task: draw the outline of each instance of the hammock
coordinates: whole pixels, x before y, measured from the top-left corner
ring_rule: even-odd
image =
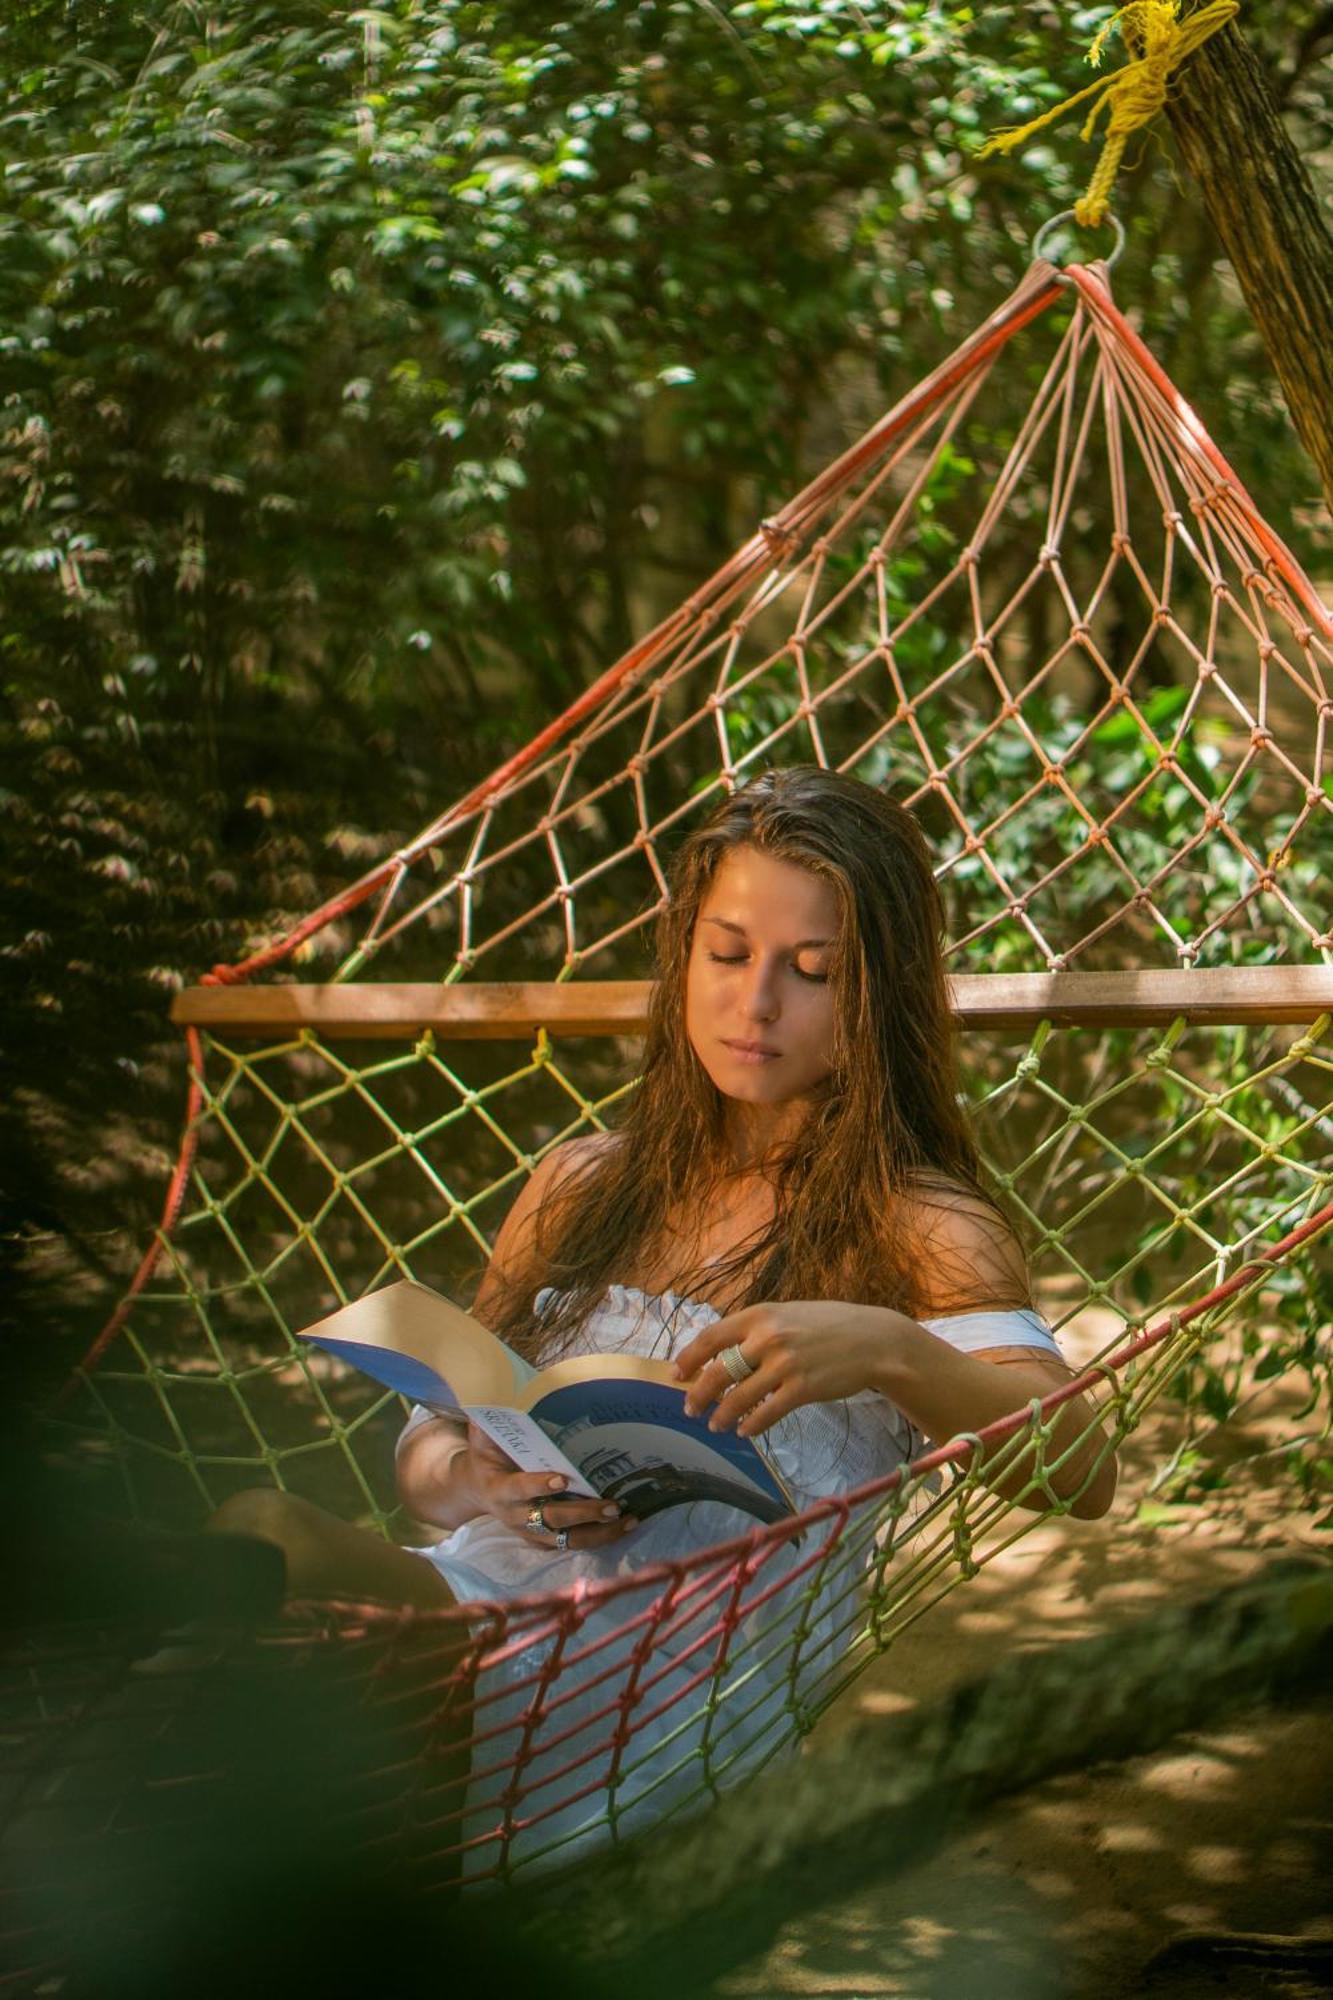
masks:
[[[134,1513],[179,1526],[242,1487],[271,1481],[391,1534],[398,1401],[292,1341],[292,1329],[400,1274],[463,1291],[522,1181],[545,1150],[602,1123],[625,1092],[647,1006],[644,939],[665,889],[664,858],[724,791],[770,763],[818,762],[891,787],[916,809],[939,860],[970,1093],[988,1162],[1028,1234],[1038,1301],[1091,1357],[1079,1383],[986,1433],[1053,1506],[1052,1414],[1082,1386],[1118,1443],[1170,1392],[1187,1427],[1200,1394],[1216,1403],[1257,1345],[1257,1295],[1299,1293],[1301,1248],[1333,1220],[1333,974],[1326,885],[1333,874],[1333,629],[1314,589],[1111,299],[1105,269],[1038,262],[972,338],[750,538],[731,560],[527,746],[419,835],[268,948],[177,997],[191,1073],[187,1132],[158,1237],[59,1413],[70,1434],[114,1454]],[[901,1629],[1040,1519],[981,1484],[965,1437],[870,1488],[660,1570],[569,1594],[416,1619],[365,1604],[295,1608],[253,1658],[331,1662],[359,1703],[388,1704],[396,1665],[434,1687],[374,1825],[382,1851],[409,1845],[425,1882],[465,1871],[508,1878],[702,1802],[782,1750]],[[82,1743],[108,1684],[106,1648],[51,1637],[10,1675],[11,1770]],[[473,1741],[471,1806],[430,1748],[442,1709]],[[155,1808],[143,1782],[108,1808],[107,1825],[132,1826]],[[597,1715],[566,1721],[573,1684],[601,1691]],[[30,1840],[45,1811],[40,1782],[21,1786]],[[1000,399],[987,385],[1000,358],[1018,379]]]

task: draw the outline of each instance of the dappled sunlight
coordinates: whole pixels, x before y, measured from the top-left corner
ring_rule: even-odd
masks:
[[[790,1921],[761,1960],[717,1989],[736,2000],[778,2000],[778,1996],[893,1996],[897,1999],[1138,2000],[1140,1971],[1170,1938],[1201,1931],[1332,1935],[1326,1889],[1327,1856],[1333,1848],[1333,1711],[1326,1703],[1304,1709],[1248,1711],[1121,1766],[1104,1764],[1053,1779],[968,1821],[943,1846],[843,1904]],[[1098,1522],[1042,1522],[899,1635],[891,1652],[868,1668],[854,1695],[822,1720],[809,1749],[811,1757],[860,1717],[891,1726],[1014,1655],[1066,1640],[1089,1639],[1254,1576],[1276,1557],[1323,1552],[1318,1514],[1295,1505],[1289,1488],[1264,1486],[1261,1465],[1164,1524],[1142,1525],[1134,1515],[1173,1418],[1162,1411],[1124,1447],[1121,1489],[1111,1515]],[[1295,1397],[1290,1385],[1269,1397],[1253,1426],[1258,1447],[1285,1434]],[[1208,1990],[1243,2000],[1267,1986],[1181,1986],[1177,2000]]]
[[[845,1725],[855,1707],[869,1714],[897,1713],[902,1703],[934,1699],[1011,1650],[1037,1649],[1053,1636],[1074,1641],[1114,1630],[1118,1621],[1240,1581],[1276,1554],[1322,1552],[1318,1507],[1302,1508],[1283,1481],[1264,1478],[1266,1463],[1236,1470],[1232,1483],[1157,1516],[1150,1526],[1137,1518],[1140,1503],[1179,1419],[1160,1406],[1153,1419],[1122,1445],[1120,1491],[1109,1515],[1098,1521],[1045,1520],[989,1559],[964,1590],[953,1592],[898,1634],[888,1654],[868,1667],[854,1698],[821,1720],[815,1741]],[[1254,1422],[1254,1442],[1259,1450],[1289,1435],[1298,1394],[1293,1384],[1269,1383]]]
[[[901,2000],[995,2000],[1137,2000],[1144,1966],[1173,1937],[1200,1931],[1330,1937],[1325,1870],[1333,1826],[1333,1710],[1326,1704],[1295,1712],[1260,1711],[1217,1731],[1194,1733],[1159,1755],[1059,1778],[982,1815],[928,1858],[849,1901],[788,1926],[762,1962],[718,1987],[736,2000],[777,2000],[777,1996],[899,1996]],[[1252,1984],[1204,1984],[1188,1989],[1243,2000],[1270,1988],[1251,1973]]]

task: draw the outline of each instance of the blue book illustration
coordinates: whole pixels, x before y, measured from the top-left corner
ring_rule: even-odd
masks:
[[[708,1430],[705,1419],[685,1413],[683,1391],[665,1362],[619,1352],[569,1357],[537,1371],[457,1305],[415,1280],[400,1280],[339,1310],[298,1336],[435,1412],[473,1421],[524,1471],[563,1473],[576,1493],[618,1500],[627,1512],[641,1519],[668,1507],[705,1500],[731,1506],[768,1523],[794,1512],[793,1501],[758,1441]]]

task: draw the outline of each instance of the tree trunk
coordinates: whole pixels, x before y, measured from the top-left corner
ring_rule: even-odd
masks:
[[[1248,308],[1274,366],[1298,435],[1317,468],[1327,505],[1333,512],[1333,237],[1325,224],[1312,181],[1283,123],[1275,94],[1258,56],[1233,24],[1213,36],[1185,65],[1169,99],[1168,114],[1184,163],[1201,188],[1206,211],[1237,274]]]

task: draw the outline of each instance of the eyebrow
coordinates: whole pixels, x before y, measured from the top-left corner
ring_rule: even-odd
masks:
[[[748,935],[743,926],[731,921],[713,916],[701,918],[702,922],[716,925],[748,941]],[[831,938],[811,938],[797,942],[790,948],[794,951],[830,946],[836,941]]]

